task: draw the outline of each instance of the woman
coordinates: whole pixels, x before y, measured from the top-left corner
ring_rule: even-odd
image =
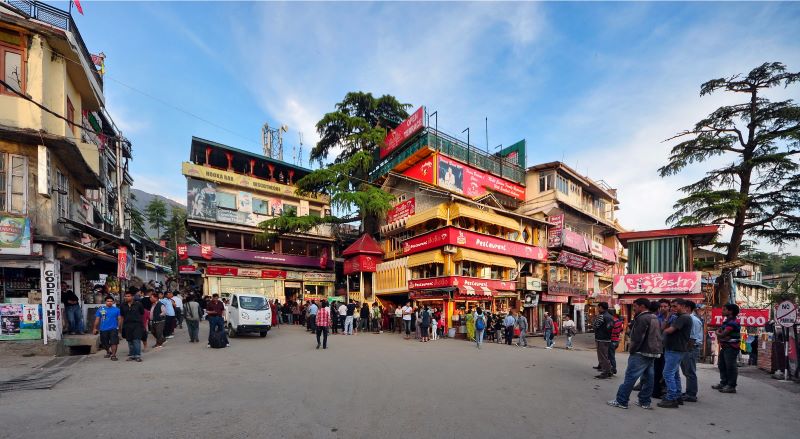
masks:
[[[377,302],[373,302],[372,309],[372,332],[376,334],[381,333],[381,322],[382,318],[384,318],[386,314],[384,310],[379,306]]]
[[[141,298],[139,299],[144,309],[143,319],[144,332],[141,337],[142,343],[142,352],[144,352],[147,347],[148,334],[149,330],[150,311],[152,306],[152,304],[149,298],[146,294]]]
[[[300,323],[300,315],[301,311],[300,306],[296,303],[298,302],[294,302],[292,305],[291,309],[292,315],[292,324],[295,325],[299,325]]]
[[[426,304],[420,312],[420,331],[421,337],[420,342],[428,342],[429,338],[429,332],[431,321],[431,312]]]
[[[467,339],[470,341],[475,341],[475,325],[473,311],[472,307],[470,306],[465,316],[467,332]]]
[[[276,328],[279,324],[279,322],[278,313],[280,309],[280,304],[279,304],[277,299],[276,299],[270,303],[271,317],[271,322],[272,328]]]
[[[481,308],[477,307],[475,312],[473,316],[473,330],[475,333],[475,339],[478,350],[479,348],[480,350],[483,339],[483,334],[487,327],[487,320]]]
[[[370,324],[370,317],[371,313],[368,305],[365,301],[362,305],[360,312],[360,328],[362,332],[367,332],[369,328]],[[373,322],[373,327],[377,325],[377,322]],[[377,308],[377,302],[372,304]]]
[[[433,340],[437,340],[438,338],[438,321],[440,317],[438,310],[434,307],[433,310],[431,322],[431,336]]]

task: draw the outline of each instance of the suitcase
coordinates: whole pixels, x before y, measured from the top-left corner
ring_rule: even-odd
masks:
[[[209,340],[209,344],[211,348],[219,349],[220,348],[225,348],[227,344],[225,334],[223,330],[216,330],[210,334]]]

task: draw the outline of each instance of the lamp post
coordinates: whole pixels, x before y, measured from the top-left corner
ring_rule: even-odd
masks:
[[[465,131],[467,134],[467,164],[471,164],[470,159],[470,129],[468,126],[463,132],[462,130],[462,135]]]
[[[430,117],[436,116],[435,117],[435,127],[434,129],[436,137],[437,147],[437,151],[441,150],[440,149],[440,143],[438,135],[438,110],[428,115],[428,127],[430,124]]]

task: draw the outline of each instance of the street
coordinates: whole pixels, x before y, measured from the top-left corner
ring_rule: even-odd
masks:
[[[0,421],[5,426],[0,437],[19,437],[19,432],[40,437],[104,437],[125,438],[236,437],[302,438],[369,437],[394,438],[417,436],[434,438],[487,437],[519,438],[544,437],[588,438],[597,436],[714,438],[747,437],[786,437],[800,428],[796,410],[800,395],[746,375],[741,376],[738,395],[724,395],[708,388],[718,380],[716,371],[711,365],[700,365],[700,402],[677,409],[623,410],[607,406],[622,378],[626,355],[618,355],[621,375],[611,380],[594,380],[595,351],[587,349],[574,350],[510,347],[489,342],[479,351],[471,343],[448,339],[424,343],[405,341],[398,334],[331,336],[328,350],[316,350],[312,336],[299,327],[282,327],[270,332],[266,340],[257,336],[232,339],[232,347],[221,350],[207,349],[205,343],[189,344],[186,330],[179,330],[162,351],[146,351],[143,363],[124,362],[127,345],[120,345],[120,362],[111,362],[98,353],[70,366],[71,376],[50,390],[18,391],[0,393]],[[562,347],[565,339],[559,336],[557,346]],[[206,340],[204,323],[200,339]],[[542,345],[539,337],[532,344]]]

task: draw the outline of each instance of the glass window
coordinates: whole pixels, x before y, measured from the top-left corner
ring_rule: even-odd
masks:
[[[457,266],[457,272],[462,276],[477,277],[479,272],[480,268],[477,263],[469,261],[460,261]]]
[[[308,243],[308,254],[313,256],[317,256],[322,254],[323,249],[327,247],[327,245],[326,244],[314,243]]]
[[[269,215],[269,204],[268,200],[259,199],[254,197],[252,201],[252,206],[253,212],[258,214]]]
[[[3,153],[0,153],[0,211],[6,211],[7,187],[7,168],[6,166],[7,154]]]
[[[265,297],[255,296],[241,296],[240,301],[241,307],[246,310],[265,310],[269,306],[266,301]]]
[[[260,238],[255,235],[244,235],[244,248],[247,250],[252,250],[269,252],[274,251],[275,243],[275,239]]]
[[[239,233],[233,232],[219,231],[215,231],[216,246],[219,247],[239,249],[242,247],[241,237],[243,236]]]
[[[70,207],[69,194],[69,181],[66,175],[57,170],[57,192],[56,197],[57,213],[59,218],[69,218],[70,214],[69,207]]]
[[[283,204],[283,213],[287,215],[295,215],[296,217],[298,210],[298,206],[296,205],[287,204]]]
[[[307,243],[303,241],[283,239],[282,242],[282,253],[287,254],[305,256],[307,255]]]
[[[237,204],[236,195],[231,193],[222,192],[218,191],[216,194],[216,199],[218,208],[233,210],[237,210]]]
[[[22,57],[20,52],[13,51],[7,48],[0,48],[4,53],[4,82],[8,84],[11,89],[21,93],[23,90],[23,80]]]
[[[564,177],[560,175],[556,175],[556,188],[558,191],[568,195],[569,193],[569,185],[568,180]]]
[[[66,108],[66,119],[70,122],[75,123],[75,110],[71,100],[67,97]],[[75,125],[71,124],[72,123],[67,123],[67,130],[75,136]]]
[[[539,181],[539,191],[544,192],[553,189],[553,181],[554,173],[548,173],[546,174],[540,174]]]
[[[309,216],[320,218],[322,217],[322,211],[319,209],[309,209]]]
[[[27,206],[27,158],[23,156],[3,154],[0,154],[0,211],[6,211],[19,214],[26,214]]]

